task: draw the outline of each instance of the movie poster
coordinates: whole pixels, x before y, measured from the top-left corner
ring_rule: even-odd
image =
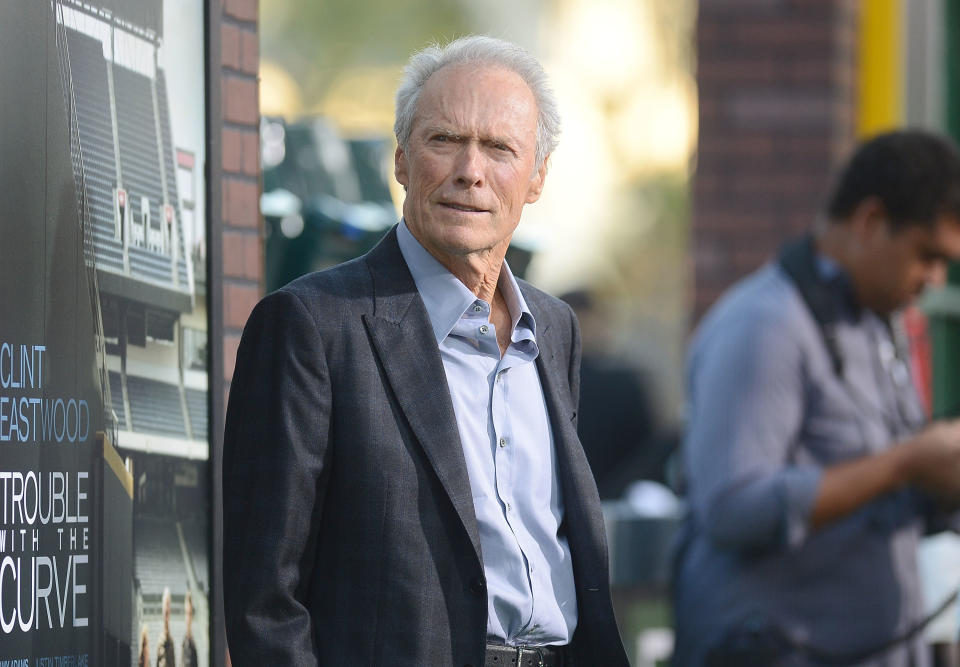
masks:
[[[204,4],[189,0],[13,0],[4,4],[0,30],[0,329],[0,666],[205,665],[209,664],[210,525],[206,290]]]

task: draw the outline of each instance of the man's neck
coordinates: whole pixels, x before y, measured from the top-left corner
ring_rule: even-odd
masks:
[[[470,256],[455,259],[461,261],[445,261],[441,259],[439,261],[473,293],[480,299],[492,304],[496,293],[503,262],[503,256],[493,257],[490,251],[486,257]]]
[[[421,245],[443,266],[470,290],[474,295],[492,305],[494,300],[509,240],[492,247],[465,254],[453,254],[427,245],[420,241]]]
[[[482,255],[472,255],[454,258],[461,261],[446,261],[438,256],[437,260],[479,298],[490,304],[490,312],[489,321],[494,325],[501,354],[505,354],[510,341],[512,319],[502,289],[499,285],[499,279],[504,259],[504,252],[497,253],[491,250]]]
[[[503,287],[499,282],[508,241],[501,246],[462,256],[445,256],[432,253],[437,260],[472,292],[478,298],[490,304],[490,312],[489,321],[494,325],[501,354],[505,354],[512,335],[512,319],[507,302],[503,295]]]
[[[494,246],[473,252],[461,254],[447,252],[421,240],[407,227],[414,239],[441,265],[462,283],[472,293],[478,298],[490,304],[489,320],[495,327],[501,354],[505,354],[512,334],[512,316],[503,290],[508,288],[500,284],[499,278],[503,269],[506,251],[509,246],[510,237]]]
[[[844,273],[848,282],[849,295],[853,303],[860,307],[867,307],[863,292],[857,257],[856,244],[849,228],[841,223],[826,223],[814,232],[815,247],[817,252],[836,264]]]
[[[814,232],[816,251],[834,262],[841,268],[849,274],[853,273],[852,261],[848,251],[848,246],[850,242],[848,229],[836,224],[825,224]]]

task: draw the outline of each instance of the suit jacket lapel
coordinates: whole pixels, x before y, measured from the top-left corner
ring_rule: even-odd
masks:
[[[467,469],[442,361],[431,332],[429,317],[400,251],[394,228],[367,257],[374,288],[374,313],[363,317],[377,355],[400,407],[449,497],[482,563],[479,533]],[[524,296],[538,324],[537,336],[540,353],[536,362],[547,405],[557,456],[569,541],[573,557],[578,587],[592,589],[605,585],[608,571],[602,510],[596,499],[596,488],[573,422],[577,406],[570,406],[568,367],[570,351],[561,331],[569,322],[554,323],[537,293],[521,285]]]
[[[469,479],[452,403],[441,358],[434,339],[428,315],[398,246],[395,229],[368,255],[367,262],[370,269],[374,288],[374,313],[363,318],[380,361],[399,405],[460,518],[479,559],[481,553],[479,535]]]
[[[578,405],[572,405],[569,390],[569,358],[571,351],[562,335],[562,326],[568,326],[567,321],[562,324],[551,321],[548,310],[542,307],[539,296],[522,286],[522,291],[538,325],[537,337],[540,353],[536,362],[547,405],[552,430],[563,499],[566,531],[578,587],[593,590],[605,587],[608,574],[605,530],[601,505],[591,500],[597,498],[597,491],[587,459],[579,440],[574,421]]]

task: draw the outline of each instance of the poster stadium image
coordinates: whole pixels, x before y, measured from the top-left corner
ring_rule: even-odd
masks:
[[[66,34],[66,56],[77,123],[79,156],[93,235],[109,384],[111,417],[116,429],[116,447],[133,465],[133,608],[132,665],[146,652],[154,665],[165,647],[163,591],[169,592],[170,619],[167,630],[176,652],[176,664],[184,664],[182,653],[186,631],[185,599],[189,591],[194,611],[192,634],[201,665],[208,661],[208,547],[206,315],[204,283],[206,262],[202,156],[204,147],[202,3],[128,2],[105,8],[61,2],[57,19]]]
[[[22,105],[0,105],[0,124],[10,132],[0,138],[2,154],[23,156],[0,166],[3,266],[0,279],[0,488],[4,493],[0,547],[0,665],[207,665],[209,661],[209,531],[205,184],[204,5],[190,0],[14,0],[5,10],[0,36],[0,85],[24,88]]]

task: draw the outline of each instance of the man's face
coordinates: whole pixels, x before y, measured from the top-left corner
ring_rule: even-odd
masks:
[[[410,231],[425,248],[441,261],[495,248],[505,250],[519,221],[524,203],[534,203],[539,197],[545,176],[545,163],[535,166],[537,107],[532,92],[517,73],[493,66],[452,65],[431,75],[421,92],[407,146],[398,147],[395,157],[395,178],[407,189],[403,212]]]
[[[933,226],[921,225],[911,225],[894,232],[885,221],[874,231],[866,242],[861,264],[860,279],[856,280],[860,298],[864,306],[882,314],[890,313],[909,304],[930,284],[939,284],[944,281],[948,262],[960,259],[960,219],[950,216],[940,216]]]

